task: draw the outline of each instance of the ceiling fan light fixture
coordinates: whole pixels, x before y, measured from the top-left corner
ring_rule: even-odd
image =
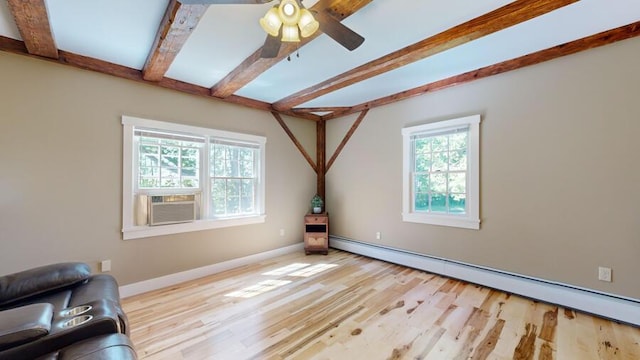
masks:
[[[260,24],[264,31],[273,37],[277,37],[281,34],[281,42],[299,42],[301,36],[306,38],[315,33],[319,28],[319,23],[308,9],[304,8],[299,0],[281,0],[279,4],[268,10],[264,17],[260,19]]]
[[[298,25],[300,29],[300,35],[305,38],[310,36],[316,32],[319,28],[319,24],[317,20],[316,21],[312,14],[308,9],[301,9],[301,13]]]
[[[280,27],[282,24],[277,7],[273,7],[266,13],[264,17],[259,20],[260,24],[264,31],[273,36],[278,36]]]

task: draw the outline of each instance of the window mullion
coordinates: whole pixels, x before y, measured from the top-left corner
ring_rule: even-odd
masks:
[[[449,202],[449,196],[450,192],[449,181],[449,173],[448,168],[447,171],[445,173],[445,195],[444,193],[445,199],[445,209],[446,213],[449,213],[450,209]]]
[[[434,173],[432,172],[431,165],[428,172],[428,174],[429,184],[427,192],[427,203],[428,205],[427,210],[428,212],[432,212],[432,197],[433,193],[432,188],[432,176],[430,176]],[[431,158],[432,156],[432,152],[430,152]]]
[[[224,204],[225,214],[229,213],[228,212],[229,198],[229,178],[225,179],[225,185],[224,200]]]
[[[199,179],[201,191],[201,218],[207,218],[211,217],[211,209],[210,205],[211,199],[211,189],[210,182],[211,184],[210,170],[210,154],[211,150],[210,143],[210,138],[206,137],[203,147],[200,153],[200,159],[201,165],[199,173]]]
[[[133,177],[132,181],[133,185],[133,191],[135,195],[139,192],[140,170],[140,143],[137,137],[133,136],[133,152],[132,150],[133,155],[132,162],[133,164],[132,169]]]
[[[450,180],[451,168],[451,161],[452,152],[451,135],[448,136],[447,158],[447,191],[446,198],[447,212],[451,214],[451,202],[450,204],[451,196]],[[466,192],[466,187],[465,190]]]
[[[159,144],[158,149],[158,166],[159,180],[158,187],[161,188],[162,188],[163,171],[164,167],[163,168],[162,153],[162,149],[163,145],[161,144]]]

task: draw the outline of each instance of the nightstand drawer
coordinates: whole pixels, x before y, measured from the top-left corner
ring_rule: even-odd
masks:
[[[307,215],[305,218],[305,223],[311,224],[316,223],[321,223],[323,224],[327,222],[327,217],[318,215],[318,216],[311,215]]]

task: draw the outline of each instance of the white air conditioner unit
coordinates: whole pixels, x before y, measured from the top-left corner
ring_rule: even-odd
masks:
[[[149,225],[161,225],[195,221],[196,217],[196,206],[195,195],[166,195],[162,196],[149,196]]]

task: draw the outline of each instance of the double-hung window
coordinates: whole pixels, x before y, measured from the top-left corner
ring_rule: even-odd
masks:
[[[403,128],[403,221],[476,229],[479,229],[479,131],[480,115],[467,117]]]
[[[259,183],[258,170],[260,149],[257,144],[236,142],[227,140],[216,139],[211,141],[210,148],[210,155],[209,184],[211,191],[210,205],[212,217],[220,217],[255,213],[257,200],[256,195]]]
[[[265,137],[123,116],[123,238],[128,239],[264,222],[265,216],[264,211]]]

